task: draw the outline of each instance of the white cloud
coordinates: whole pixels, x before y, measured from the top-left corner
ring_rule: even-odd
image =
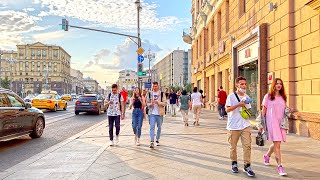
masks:
[[[23,8],[25,9],[21,9],[25,12],[31,12],[36,10],[33,8]]]
[[[112,27],[127,30],[137,27],[137,9],[135,5],[135,0],[101,0],[97,1],[78,0],[40,0],[41,4],[43,8],[47,8],[48,10],[40,12],[39,16],[58,16],[74,18],[84,21],[92,22],[108,27]],[[157,5],[154,3],[144,3],[142,0],[142,10],[140,14],[141,24],[141,28],[146,29],[155,29],[164,31],[172,28],[182,22],[178,18],[173,16],[159,17],[156,11]]]
[[[40,17],[32,16],[28,15],[26,12],[22,12],[16,11],[9,10],[5,11],[0,11],[0,33],[1,31],[0,38],[0,48],[13,48],[18,44],[22,42],[24,38],[23,35],[24,33],[28,33],[30,32],[44,30],[45,28],[46,27],[41,27],[36,25],[37,22],[41,20],[41,18]]]

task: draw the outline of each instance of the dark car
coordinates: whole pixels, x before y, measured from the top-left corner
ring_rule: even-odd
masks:
[[[21,136],[28,135],[33,138],[39,138],[43,133],[45,126],[45,119],[44,115],[42,111],[36,108],[31,107],[31,104],[26,102],[16,94],[9,90],[0,88],[0,141],[5,141],[17,138]]]
[[[75,114],[78,115],[79,115],[80,112],[93,112],[97,114],[98,116],[102,111],[106,112],[107,109],[104,103],[104,100],[102,96],[98,94],[87,94],[80,96],[78,100],[75,103]]]

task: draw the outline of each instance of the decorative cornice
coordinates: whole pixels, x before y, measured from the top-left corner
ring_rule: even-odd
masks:
[[[311,7],[315,10],[319,12],[320,12],[320,0],[313,0],[309,1],[306,5],[307,5]]]

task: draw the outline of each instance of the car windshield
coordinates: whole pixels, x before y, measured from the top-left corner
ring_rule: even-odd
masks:
[[[82,96],[77,100],[80,101],[94,101],[98,99],[94,96]]]
[[[35,96],[31,95],[29,95],[24,98],[33,98]]]
[[[51,99],[52,97],[52,95],[46,94],[40,94],[35,98],[42,99]]]

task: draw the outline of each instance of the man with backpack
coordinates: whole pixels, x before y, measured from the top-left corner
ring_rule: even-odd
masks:
[[[113,128],[115,123],[116,131],[115,143],[118,144],[119,140],[120,126],[120,118],[122,121],[125,117],[125,105],[124,99],[120,93],[118,91],[118,86],[115,84],[113,84],[112,87],[112,92],[108,95],[107,102],[108,108],[107,112],[109,124],[109,133],[110,141],[109,145],[112,146],[114,145],[113,136],[114,138],[113,132]]]
[[[156,146],[158,146],[161,144],[159,143],[161,132],[161,128],[163,121],[163,117],[165,113],[165,107],[167,104],[165,94],[159,90],[159,87],[158,82],[153,82],[153,90],[147,93],[147,106],[149,107],[149,111],[148,116],[149,114],[150,130],[150,148],[154,148],[154,139],[155,123],[157,123],[157,125]]]

